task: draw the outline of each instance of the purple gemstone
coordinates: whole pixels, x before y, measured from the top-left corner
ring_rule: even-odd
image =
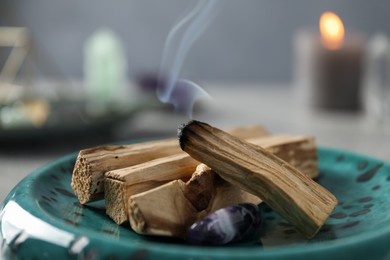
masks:
[[[155,92],[158,85],[158,80],[159,82],[158,76],[157,74],[149,73],[145,73],[136,76],[135,80],[137,84],[141,89],[142,90],[146,92]]]
[[[259,229],[261,222],[261,218],[258,207],[257,205],[246,203],[242,203],[217,210],[196,222],[190,227],[187,233],[187,240],[189,244],[206,245],[221,245],[241,240],[255,234]]]

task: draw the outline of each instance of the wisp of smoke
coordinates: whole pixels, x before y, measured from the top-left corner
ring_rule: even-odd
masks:
[[[161,63],[157,88],[157,95],[160,101],[164,103],[172,103],[175,107],[176,111],[186,112],[189,117],[192,117],[192,108],[197,99],[202,98],[210,98],[206,91],[202,89],[199,85],[189,80],[179,79],[180,71],[185,57],[194,41],[200,36],[216,13],[218,0],[201,0],[187,15],[174,26],[168,35],[165,44]]]

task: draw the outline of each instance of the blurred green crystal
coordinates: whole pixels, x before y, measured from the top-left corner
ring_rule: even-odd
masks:
[[[85,80],[86,96],[88,104],[88,112],[93,115],[99,116],[111,111],[118,111],[126,102],[130,102],[130,98],[127,85],[127,65],[125,52],[121,42],[113,31],[108,28],[101,28],[96,31],[87,41],[85,45],[84,52],[85,57],[84,66]]]

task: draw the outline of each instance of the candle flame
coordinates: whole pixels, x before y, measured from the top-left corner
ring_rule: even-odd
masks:
[[[345,34],[344,27],[344,26],[341,20],[335,13],[330,12],[326,12],[321,15],[320,20],[320,24],[319,24],[322,37],[322,41],[325,47],[329,49],[334,50],[338,49],[342,46],[344,39]]]

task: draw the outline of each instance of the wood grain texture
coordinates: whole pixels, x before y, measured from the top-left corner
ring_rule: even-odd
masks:
[[[134,231],[141,234],[169,236],[181,238],[184,238],[187,230],[191,224],[215,210],[238,203],[248,202],[256,204],[260,202],[260,199],[223,180],[208,167],[205,165],[198,165],[190,180],[185,183],[180,180],[175,180],[151,190],[131,196],[128,202],[130,225]]]
[[[337,200],[334,195],[294,167],[290,164],[262,148],[235,137],[219,129],[198,121],[191,121],[179,130],[179,140],[181,148],[195,159],[209,166],[225,180],[259,197],[273,209],[290,222],[309,239],[315,235],[337,205]]]
[[[133,195],[145,191],[149,188],[153,188],[164,183],[177,179],[181,179],[185,180],[190,178],[199,162],[195,160],[185,153],[181,153],[174,155],[157,159],[147,162],[129,167],[110,171],[105,174],[105,189],[107,196],[105,196],[106,213],[117,223],[120,224],[127,222],[128,216],[127,212],[128,204],[128,198]],[[311,177],[317,177],[317,155],[315,143],[313,137],[279,135],[281,136],[272,136],[253,138],[247,140],[275,152],[277,155],[284,156],[284,158],[307,173]],[[113,197],[112,194],[118,193],[116,180],[124,183],[119,187],[122,189],[121,194],[126,194],[125,198],[121,196]],[[237,192],[230,196],[227,191],[234,189],[227,188],[225,194],[233,200],[233,196],[237,195]]]
[[[166,236],[184,238],[186,229],[190,225],[196,220],[198,212],[187,199],[183,194],[182,190],[185,183],[180,180],[174,180],[159,187],[145,192],[134,195],[129,198],[129,218],[132,229],[137,233],[142,234]]]
[[[317,147],[315,139],[313,136],[304,136],[282,135],[270,135],[270,136],[248,139],[247,141],[253,144],[258,145],[264,148],[269,152],[289,163],[311,178],[314,179],[318,177],[318,160]]]
[[[104,173],[111,170],[127,167],[149,161],[158,158],[181,152],[176,142],[178,141],[171,139],[166,140],[148,142],[132,145],[110,146],[103,146],[87,149],[80,151],[73,170],[71,186],[79,200],[83,204],[103,197],[104,193]]]
[[[108,171],[128,167],[159,158],[179,153],[182,153],[176,139],[166,139],[162,140],[126,145],[116,145],[102,146],[86,149],[80,151],[76,160],[72,176],[71,186],[79,200],[83,204],[99,199],[103,198],[104,194],[104,173]],[[245,127],[233,128],[228,131],[243,138],[250,138],[268,135],[268,130],[259,125]]]
[[[105,196],[106,214],[114,220],[118,225],[128,221],[128,200],[130,196],[138,193],[143,192],[161,185],[173,180],[180,179],[189,179],[194,170],[199,163],[184,153],[173,155],[157,159],[130,167],[107,172],[105,180]],[[118,182],[122,182],[120,186],[117,185]],[[118,187],[122,191],[118,192]],[[118,194],[123,195],[125,196],[117,196]]]

